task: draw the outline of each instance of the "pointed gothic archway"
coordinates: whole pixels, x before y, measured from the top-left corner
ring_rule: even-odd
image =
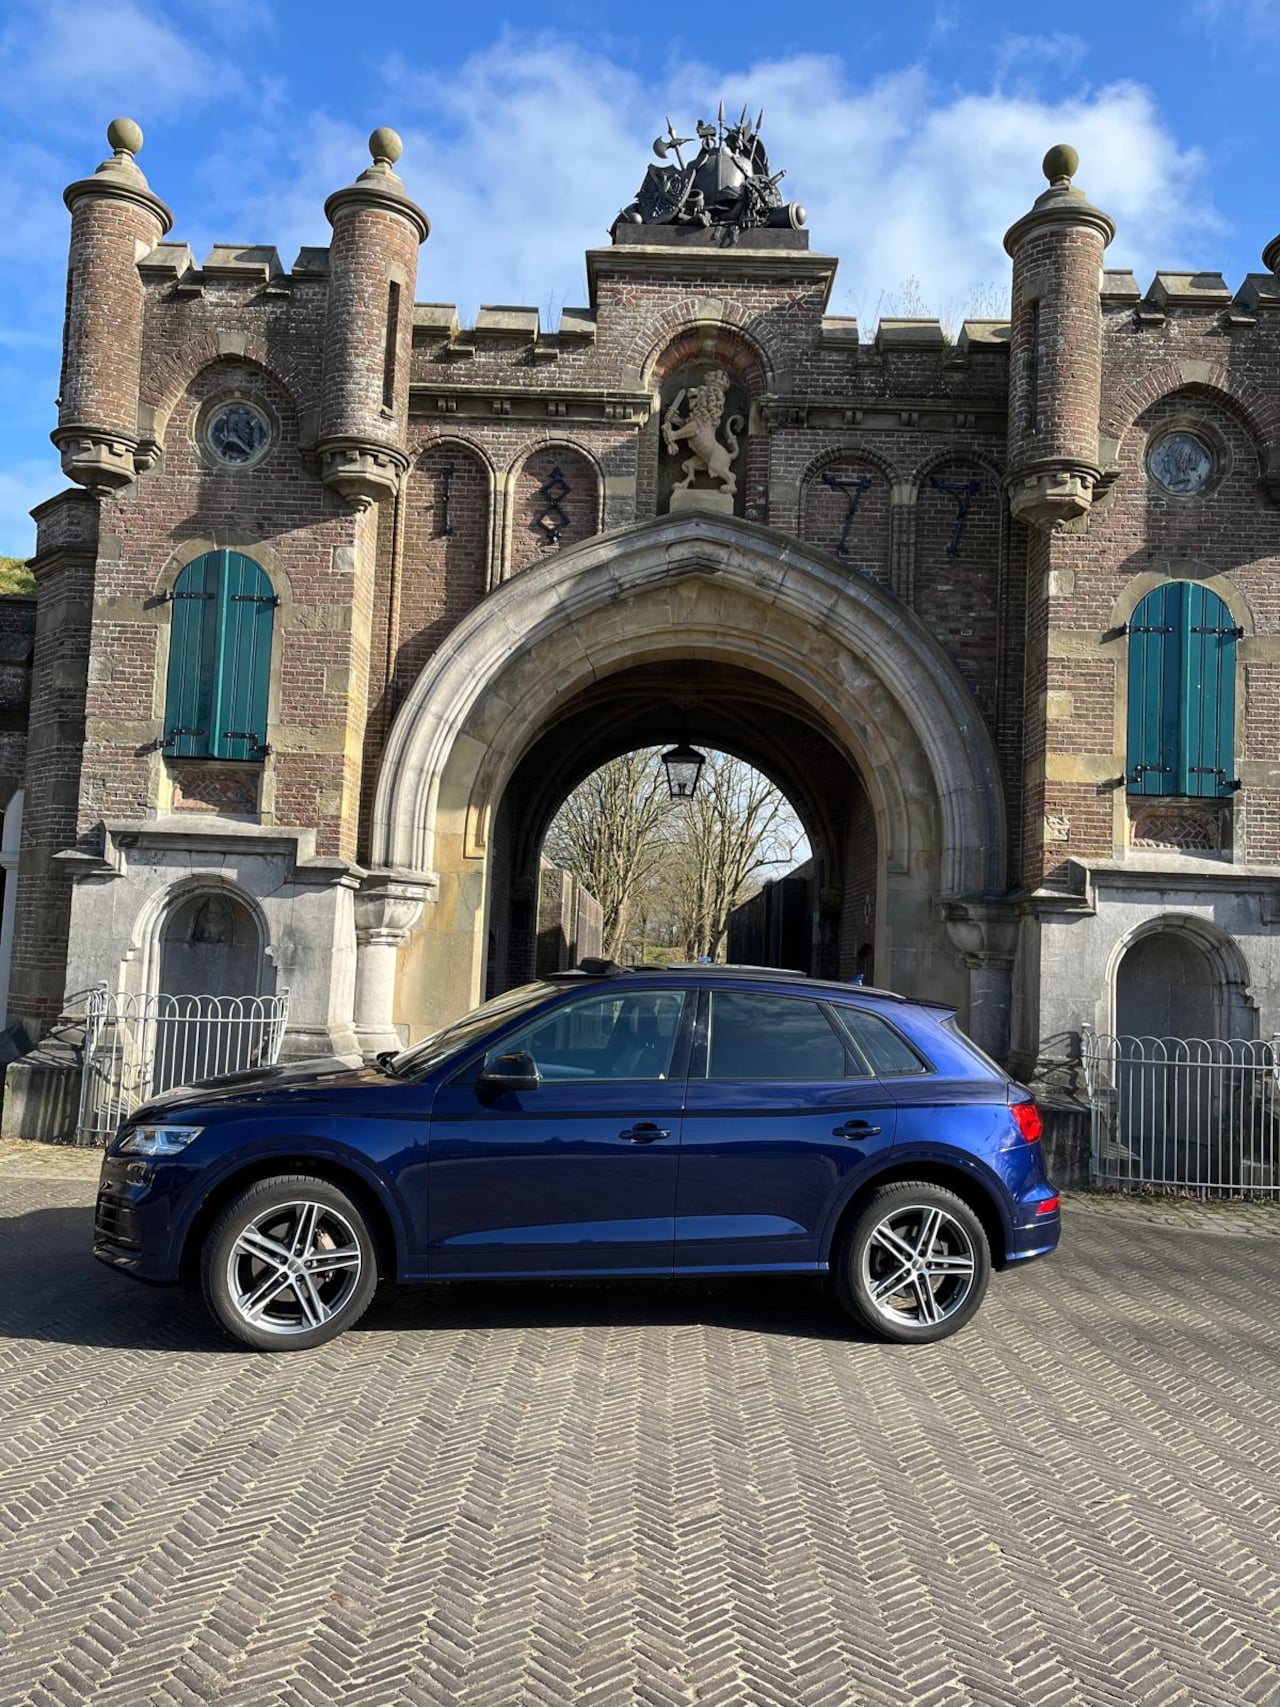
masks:
[[[979,994],[986,1042],[999,1046],[1000,1001],[992,1002],[992,964],[1007,988],[1007,965],[983,949],[991,899],[1006,892],[1007,872],[1004,800],[995,747],[977,706],[947,655],[895,595],[784,536],[733,517],[685,511],[580,544],[509,581],[468,616],[442,645],[401,707],[387,741],[376,794],[371,845],[373,867],[361,944],[360,1027],[367,1037],[390,1032],[393,982],[396,1018],[418,1031],[464,1010],[481,997],[493,829],[503,793],[523,758],[575,702],[640,666],[716,665],[762,683],[762,697],[783,695],[794,715],[820,731],[856,771],[874,813],[878,848],[876,959],[878,977],[901,992],[953,1000],[965,1013]],[[403,939],[415,892],[428,897],[420,928],[400,948],[397,978],[392,938]],[[395,926],[380,925],[379,895],[400,909]],[[967,914],[963,902],[987,901]]]

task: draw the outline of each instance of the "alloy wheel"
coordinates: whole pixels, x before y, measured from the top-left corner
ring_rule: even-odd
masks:
[[[875,1225],[861,1252],[861,1277],[863,1297],[876,1314],[895,1326],[918,1328],[939,1326],[963,1308],[974,1286],[978,1260],[969,1232],[956,1218],[935,1204],[906,1203],[895,1208]]]
[[[362,1266],[361,1244],[351,1223],[335,1207],[312,1200],[296,1200],[270,1207],[248,1222],[236,1238],[227,1259],[226,1282],[230,1304],[245,1325],[260,1332],[282,1336],[308,1334],[332,1321],[344,1308],[359,1284]]]

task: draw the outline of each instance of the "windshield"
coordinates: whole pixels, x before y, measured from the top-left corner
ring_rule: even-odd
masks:
[[[545,1001],[553,987],[540,982],[520,987],[494,999],[393,1057],[387,1064],[387,1070],[396,1077],[411,1078],[424,1077],[520,1013]]]

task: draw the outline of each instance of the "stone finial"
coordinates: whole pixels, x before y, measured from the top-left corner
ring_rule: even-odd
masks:
[[[368,146],[375,166],[393,168],[403,154],[403,142],[397,131],[389,127],[381,126],[374,129],[368,140]]]
[[[1045,153],[1041,169],[1052,187],[1068,187],[1079,167],[1079,156],[1077,150],[1069,144],[1056,144]]]
[[[136,122],[126,117],[117,117],[111,121],[107,128],[107,140],[117,158],[126,156],[131,160],[143,147],[143,132]]]

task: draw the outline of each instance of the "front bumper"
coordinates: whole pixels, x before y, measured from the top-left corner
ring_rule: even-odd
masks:
[[[171,1258],[173,1185],[171,1164],[158,1167],[143,1158],[106,1156],[103,1161],[95,1207],[93,1256],[111,1267],[142,1279],[165,1284],[179,1278]]]

